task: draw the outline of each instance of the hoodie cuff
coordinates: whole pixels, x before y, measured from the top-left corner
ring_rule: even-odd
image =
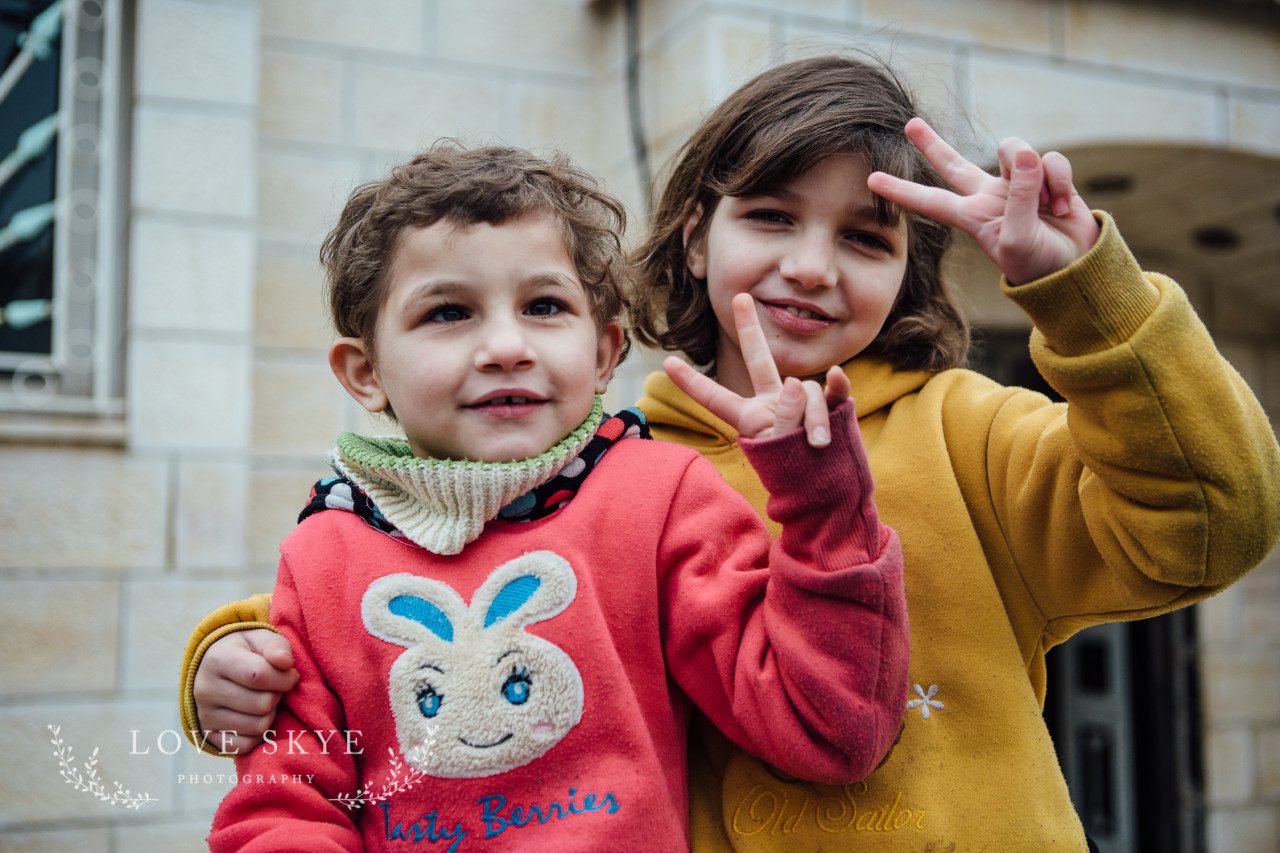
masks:
[[[794,430],[782,436],[765,439],[739,439],[739,444],[770,495],[767,505],[768,516],[783,526],[781,541],[790,553],[814,552],[818,562],[830,568],[859,564],[880,553],[885,543],[873,497],[874,484],[851,400],[845,402],[830,412],[831,444],[818,450],[809,446],[804,429]]]
[[[1090,250],[1063,269],[1041,279],[1015,286],[1002,277],[1001,290],[1028,314],[1053,351],[1065,356],[1080,356],[1103,351],[1128,341],[1156,308],[1161,298],[1158,288],[1149,281],[1123,240],[1112,217],[1105,212],[1095,211],[1101,230],[1098,240]]]
[[[217,750],[207,741],[201,742],[202,727],[199,722],[194,694],[194,680],[200,664],[207,650],[220,639],[234,632],[261,628],[278,632],[265,618],[269,612],[271,597],[266,594],[259,594],[242,601],[223,606],[204,618],[188,640],[180,674],[179,710],[184,734],[191,743],[210,755],[221,757],[231,757]]]

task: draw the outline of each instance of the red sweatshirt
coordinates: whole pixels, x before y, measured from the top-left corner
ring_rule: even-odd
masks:
[[[688,849],[686,728],[691,700],[732,740],[789,774],[835,784],[862,778],[882,761],[899,731],[907,688],[907,625],[899,542],[878,520],[865,456],[847,405],[833,413],[833,445],[812,451],[801,433],[742,444],[772,496],[767,511],[784,529],[774,544],[752,508],[696,452],[664,442],[625,439],[610,449],[570,503],[550,517],[525,523],[495,521],[458,556],[441,556],[374,530],[348,512],[324,512],[306,519],[284,542],[271,619],[291,642],[301,682],[283,699],[272,740],[236,762],[241,781],[219,808],[209,840],[212,850],[355,850],[412,847],[427,850],[522,849]]]

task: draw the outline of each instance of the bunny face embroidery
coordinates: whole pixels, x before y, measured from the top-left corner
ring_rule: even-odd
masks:
[[[576,596],[576,578],[568,562],[548,550],[523,555],[496,568],[476,592],[469,608],[455,590],[445,583],[408,574],[390,575],[370,583],[362,599],[362,618],[370,634],[406,649],[390,667],[389,690],[400,749],[411,765],[434,777],[473,778],[500,773],[533,761],[559,742],[581,718],[584,700],[582,680],[576,665],[562,649],[523,630],[527,625],[548,619],[562,612]]]

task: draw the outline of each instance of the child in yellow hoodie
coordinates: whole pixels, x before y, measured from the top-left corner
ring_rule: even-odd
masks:
[[[811,377],[840,362],[850,382],[884,520],[899,531],[904,548],[913,651],[907,721],[900,741],[883,765],[864,782],[836,788],[789,779],[703,726],[692,737],[691,819],[694,850],[1085,850],[1086,844],[1042,718],[1046,651],[1090,624],[1152,616],[1202,600],[1238,579],[1268,553],[1280,534],[1280,449],[1257,400],[1220,354],[1174,281],[1139,269],[1109,215],[1091,211],[1073,188],[1069,161],[1013,138],[1000,143],[998,176],[967,162],[930,129],[892,73],[848,57],[820,57],[769,69],[729,96],[686,141],[658,206],[651,234],[637,253],[644,289],[633,324],[640,340],[682,353],[731,392],[750,389],[730,307],[735,294],[750,294],[782,376]],[[277,692],[292,683],[287,647],[271,634],[238,631],[265,625],[263,602],[249,600],[210,615],[189,644],[182,698],[188,726],[240,730],[242,747],[269,724]],[[1032,358],[1065,404],[963,370],[969,331],[942,281],[941,260],[950,238],[950,225],[969,233],[1003,272],[1002,290],[1033,319]],[[722,412],[699,405],[681,389],[692,368],[649,377],[641,404],[655,436],[695,448],[763,515],[767,494]]]

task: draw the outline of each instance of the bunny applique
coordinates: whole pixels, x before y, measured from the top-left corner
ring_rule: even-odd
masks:
[[[581,719],[584,702],[582,679],[573,661],[561,648],[523,630],[530,624],[548,619],[562,612],[576,596],[576,577],[568,562],[551,551],[535,551],[497,566],[475,593],[469,608],[455,589],[442,582],[404,573],[380,578],[369,585],[362,599],[362,619],[370,634],[406,649],[390,668],[389,691],[400,749],[411,765],[432,776],[444,778],[476,778],[500,773],[536,760],[561,740]]]

